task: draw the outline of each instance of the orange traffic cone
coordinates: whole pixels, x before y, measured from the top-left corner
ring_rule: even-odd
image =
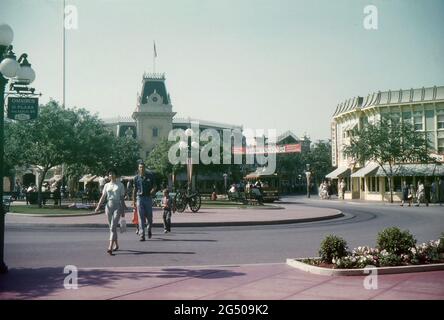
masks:
[[[138,225],[139,221],[138,223],[138,214],[137,207],[135,207],[133,211],[133,216],[132,223],[136,225]]]

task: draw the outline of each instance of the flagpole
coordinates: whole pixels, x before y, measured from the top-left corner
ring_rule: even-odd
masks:
[[[66,41],[65,16],[66,0],[63,0],[63,15],[62,13],[63,21],[62,25],[63,33],[63,39],[62,43],[63,59],[62,63],[63,65],[62,69],[63,77],[62,81],[63,85],[62,92],[62,108],[65,109],[66,107]],[[62,163],[61,168],[61,178],[62,176],[61,182],[62,186],[61,187],[61,192],[64,188],[65,180],[64,176],[65,174],[65,165],[66,164]],[[62,198],[60,198],[60,207],[62,204]]]
[[[157,53],[156,48],[155,41],[153,41],[153,71],[155,75],[156,69],[156,61]]]
[[[66,35],[65,32],[66,32],[65,27],[65,11],[66,5],[65,0],[63,0],[63,22],[62,26],[63,28],[62,47],[62,55],[63,59],[62,64],[62,72],[63,76],[62,83],[62,107],[65,108],[65,102],[66,84],[65,68],[66,60],[66,56],[65,51],[66,47],[65,40]]]

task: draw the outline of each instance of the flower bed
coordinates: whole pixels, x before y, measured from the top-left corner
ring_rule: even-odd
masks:
[[[402,231],[397,228],[388,228],[378,233],[377,247],[373,248],[366,246],[361,246],[356,248],[351,251],[347,251],[347,244],[345,240],[339,237],[332,235],[327,236],[321,243],[320,254],[320,258],[308,258],[299,260],[300,262],[314,266],[333,269],[361,269],[368,266],[379,267],[412,266],[419,265],[444,264],[444,232],[440,239],[431,241],[417,245],[416,240],[408,231]]]
[[[403,254],[399,256],[389,253],[385,250],[381,250],[365,246],[359,247],[354,249],[347,255],[341,258],[333,258],[331,263],[323,261],[321,258],[310,258],[302,259],[301,262],[315,266],[327,268],[352,269],[365,268],[366,266],[385,267],[429,264],[444,263],[444,253],[440,253],[439,250],[441,240],[436,240],[416,246],[410,249],[410,254]]]

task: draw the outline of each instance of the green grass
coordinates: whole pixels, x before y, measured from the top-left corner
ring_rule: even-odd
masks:
[[[48,207],[40,208],[36,205],[16,205],[18,206],[11,205],[10,210],[10,212],[14,213],[33,214],[52,214],[56,215],[63,214],[79,214],[90,213],[94,210],[90,209],[70,209],[54,207]]]
[[[266,204],[261,206],[259,205],[249,205],[243,204],[240,202],[235,202],[227,200],[218,200],[214,201],[208,200],[202,200],[202,208],[255,208],[266,207],[271,206]]]

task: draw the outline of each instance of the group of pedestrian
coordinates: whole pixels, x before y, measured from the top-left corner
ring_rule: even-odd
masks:
[[[154,173],[150,171],[147,171],[143,162],[139,162],[138,167],[138,172],[133,181],[133,190],[132,204],[138,225],[136,233],[139,235],[139,241],[146,241],[146,233],[149,239],[152,237],[153,211],[153,202],[152,198],[158,189],[158,187]],[[120,219],[125,217],[125,211],[128,210],[125,203],[125,195],[126,193],[124,185],[117,178],[117,172],[114,168],[108,171],[109,182],[104,184],[101,196],[95,211],[99,213],[102,204],[106,202],[105,208],[105,212],[108,222],[110,231],[109,244],[106,252],[111,255],[119,249],[117,230]],[[171,215],[174,207],[173,200],[169,193],[168,188],[163,191],[162,205],[163,211],[164,233],[171,232]]]
[[[330,181],[324,181],[320,184],[319,189],[319,195],[321,199],[331,199],[331,195],[333,194],[333,189],[332,185]]]
[[[416,190],[413,184],[408,185],[406,181],[403,181],[402,190],[402,199],[401,206],[404,206],[405,203],[408,203],[409,208],[416,200],[415,206],[420,206],[421,203],[425,203],[426,206],[429,206],[429,202],[435,203],[439,202],[441,206],[444,201],[444,180],[442,177],[437,184],[434,180],[430,185],[426,185],[419,179],[418,184]]]
[[[332,195],[337,194],[338,198],[343,200],[345,197],[346,185],[346,181],[345,183],[344,179],[340,179],[336,189],[335,185],[333,185],[331,181],[323,180],[319,187],[319,197],[322,199],[331,199]]]

